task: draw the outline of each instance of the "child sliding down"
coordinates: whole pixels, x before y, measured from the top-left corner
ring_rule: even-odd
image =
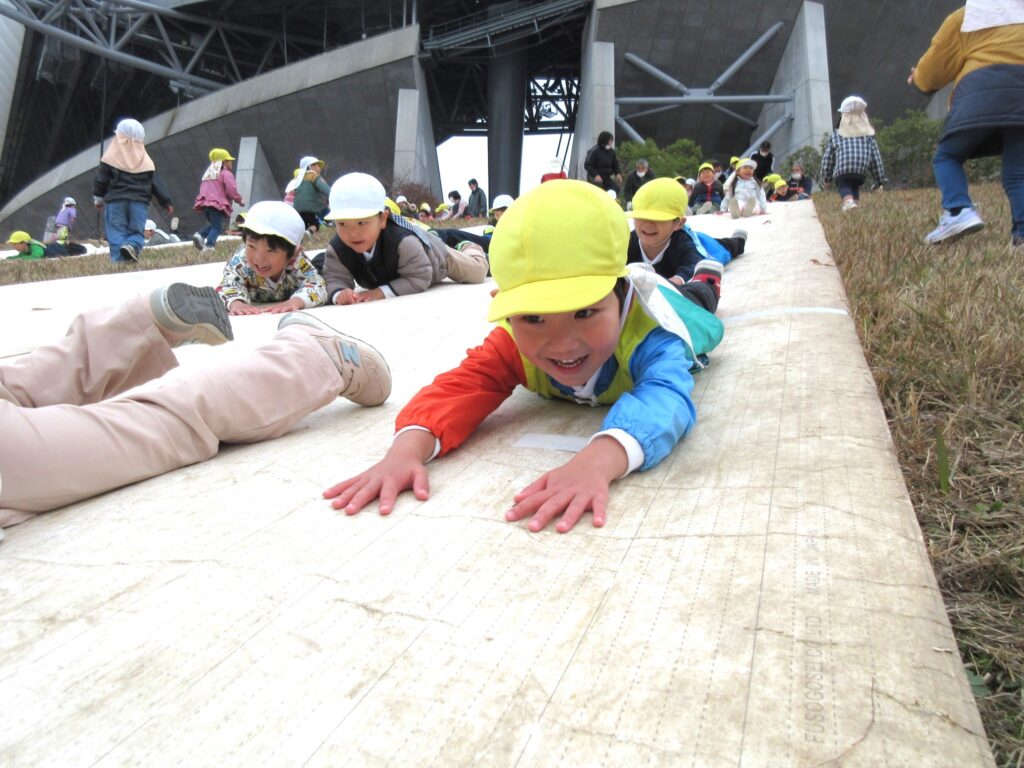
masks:
[[[539,186],[512,204],[497,226],[490,246],[491,270],[498,287],[487,317],[498,324],[456,369],[442,374],[413,397],[397,418],[395,440],[385,457],[371,468],[324,491],[334,507],[352,515],[377,498],[381,515],[391,513],[398,493],[411,487],[419,500],[430,496],[425,463],[458,447],[520,384],[545,397],[610,406],[600,431],[568,463],[547,472],[517,494],[505,518],[511,522],[529,518],[529,531],[539,531],[557,517],[556,531],[568,532],[586,511],[592,512],[594,526],[605,525],[610,483],[632,472],[651,468],[664,459],[695,422],[691,372],[696,360],[722,340],[723,326],[717,318],[644,265],[626,265],[629,231],[622,209],[599,188],[581,181],[557,180]]]

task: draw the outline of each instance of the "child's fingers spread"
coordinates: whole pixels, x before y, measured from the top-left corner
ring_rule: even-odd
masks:
[[[536,532],[541,531],[553,519],[567,508],[573,500],[573,495],[564,492],[553,496],[546,501],[537,511],[531,519],[528,525],[529,530]]]
[[[549,473],[546,473],[540,477],[515,495],[513,500],[517,504],[528,497],[546,488]]]
[[[429,481],[428,474],[425,467],[421,467],[415,471],[412,488],[415,496],[418,500],[426,500],[429,496]]]
[[[588,506],[587,501],[585,497],[576,496],[569,505],[556,526],[556,530],[560,533],[565,533],[572,529],[586,511]]]
[[[323,493],[324,498],[333,498],[339,495],[348,488],[352,486],[360,478],[356,477],[354,478],[350,478],[326,489]]]

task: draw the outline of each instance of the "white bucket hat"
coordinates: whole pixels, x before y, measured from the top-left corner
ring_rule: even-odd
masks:
[[[76,200],[72,197],[66,197],[63,202],[64,207],[65,206],[72,205],[77,205],[77,204]]]
[[[374,177],[368,174],[356,172],[343,175],[331,186],[329,198],[329,211],[325,218],[326,220],[357,219],[369,218],[385,210],[386,204],[386,192],[382,184]]]
[[[409,201],[405,195],[399,195],[395,200],[395,202],[399,204],[406,203]]]
[[[301,242],[305,229],[305,225],[299,213],[289,204],[279,201],[264,201],[253,204],[246,214],[243,226],[245,230],[256,234],[267,235],[275,235],[282,238],[294,246],[298,246]]]
[[[508,208],[514,201],[511,195],[501,194],[495,197],[490,208],[489,207],[488,212],[491,212],[497,209]]]
[[[135,119],[127,118],[119,122],[116,127],[115,133],[124,135],[131,139],[143,142],[145,139],[145,130],[142,124]]]
[[[154,221],[150,219],[146,219],[143,230],[156,230],[156,225]]]
[[[862,112],[866,110],[867,102],[859,96],[847,96],[842,102],[837,112],[844,114],[856,112]]]

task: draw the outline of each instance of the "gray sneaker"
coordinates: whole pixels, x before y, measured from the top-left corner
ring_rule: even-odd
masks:
[[[746,200],[741,211],[741,216],[745,217],[749,217],[753,215],[757,204],[756,198],[751,197]]]
[[[375,406],[384,403],[391,393],[392,381],[389,368],[383,356],[372,346],[356,338],[343,334],[312,315],[304,312],[292,312],[283,316],[278,325],[279,330],[292,325],[303,327],[315,338],[341,375],[343,386],[338,395],[364,406]]]
[[[203,250],[204,246],[204,239],[200,233],[196,232],[192,237],[192,244],[196,250]]]
[[[138,254],[134,246],[128,243],[125,243],[120,247],[119,252],[122,261],[129,261],[134,263],[138,263]]]
[[[740,205],[738,201],[734,196],[729,199],[728,207],[732,218],[736,219],[740,217]]]
[[[707,201],[697,208],[694,215],[702,215],[709,214],[714,212],[715,207],[713,203],[709,201]]]
[[[158,326],[172,347],[195,343],[203,343],[211,345],[218,345],[233,339],[233,332],[224,303],[212,287],[196,287],[181,283],[176,283],[167,287],[154,290],[150,296],[150,309]]]

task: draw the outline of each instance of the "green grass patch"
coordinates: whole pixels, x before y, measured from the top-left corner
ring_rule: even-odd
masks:
[[[868,194],[859,209],[843,214],[836,194],[816,194],[815,204],[844,281],[856,325],[884,405],[900,462],[998,766],[1024,766],[1024,419],[1024,252],[1009,249],[1009,207],[999,185],[975,185],[971,191],[988,226],[981,232],[942,246],[926,246],[921,238],[936,225],[941,203],[935,189]]]

